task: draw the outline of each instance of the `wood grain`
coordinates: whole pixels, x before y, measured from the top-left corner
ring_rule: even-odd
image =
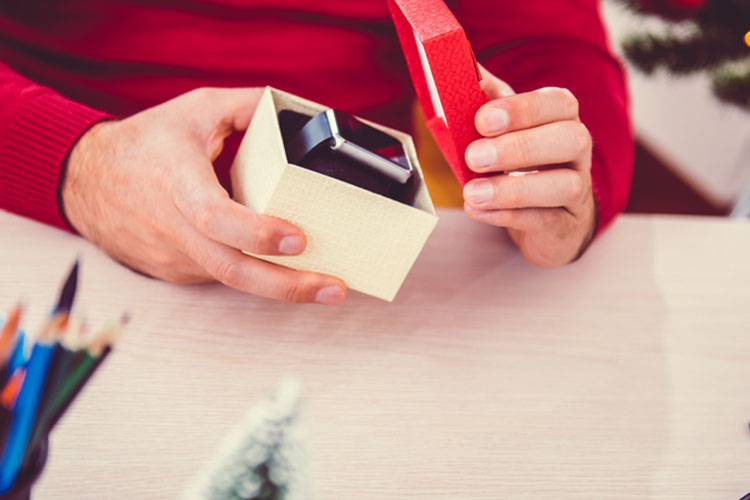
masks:
[[[270,392],[284,374],[298,375],[304,385],[317,499],[525,499],[737,499],[750,490],[750,225],[711,218],[624,216],[604,235],[581,261],[560,270],[544,271],[530,267],[503,236],[455,211],[442,211],[439,225],[392,305],[354,292],[340,308],[289,305],[248,296],[217,285],[178,286],[151,280],[120,267],[82,239],[0,212],[0,308],[7,311],[20,295],[29,305],[25,325],[33,331],[54,299],[57,285],[76,253],[83,258],[78,311],[98,325],[128,309],[135,318],[119,345],[53,435],[50,460],[34,499],[174,499],[223,435],[252,402]]]

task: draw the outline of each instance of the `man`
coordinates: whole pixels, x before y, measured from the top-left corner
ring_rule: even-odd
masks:
[[[305,249],[305,235],[285,221],[258,215],[229,198],[227,170],[237,146],[236,133],[248,127],[263,85],[270,85],[334,107],[403,129],[409,127],[411,86],[385,0],[159,0],[140,4],[127,0],[23,1],[0,5],[0,94],[0,207],[47,223],[77,231],[123,263],[158,278],[184,283],[215,279],[245,292],[296,302],[340,303],[345,298],[346,286],[337,278],[283,268],[242,254],[240,248],[260,254],[298,254]],[[506,229],[529,262],[548,268],[572,262],[626,204],[631,173],[632,145],[622,68],[609,52],[596,0],[465,0],[448,3],[465,30],[483,67],[483,87],[491,100],[476,113],[476,128],[485,137],[469,146],[465,157],[472,170],[499,174],[469,182],[463,190],[465,211],[471,218]],[[552,165],[538,173],[521,176],[499,175],[509,171]]]

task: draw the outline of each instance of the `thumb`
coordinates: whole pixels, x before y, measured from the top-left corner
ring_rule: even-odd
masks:
[[[230,132],[244,130],[248,127],[263,92],[262,88],[255,87],[253,88],[207,88],[203,89],[204,104],[212,115],[217,118],[217,127],[231,128]]]
[[[213,160],[220,154],[223,147],[224,140],[233,133],[247,129],[253,116],[263,92],[263,88],[207,88],[199,90],[200,94],[199,99],[202,101],[200,107],[213,118],[206,123],[211,127],[207,132],[207,154]]]
[[[516,94],[512,87],[504,81],[500,79],[487,70],[483,65],[478,64],[481,76],[482,76],[480,83],[482,89],[488,97],[492,100]]]

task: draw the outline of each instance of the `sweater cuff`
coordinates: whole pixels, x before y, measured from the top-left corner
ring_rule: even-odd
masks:
[[[13,212],[59,228],[70,230],[60,211],[58,186],[62,169],[68,154],[78,139],[92,126],[99,121],[110,116],[106,113],[68,99],[56,93],[43,93],[20,105],[14,113],[14,118],[0,150],[4,156],[1,188],[4,207]]]

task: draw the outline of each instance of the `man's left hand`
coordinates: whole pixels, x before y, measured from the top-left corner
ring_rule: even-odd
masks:
[[[482,87],[491,100],[480,108],[475,117],[476,128],[483,137],[469,145],[466,151],[466,163],[474,172],[498,174],[469,181],[464,188],[465,211],[473,219],[493,225],[507,228],[511,237],[528,261],[539,267],[558,267],[573,261],[592,239],[595,229],[596,211],[591,182],[592,138],[579,118],[578,101],[569,90],[558,88],[545,88],[518,95],[503,81],[481,68],[483,74]]]

